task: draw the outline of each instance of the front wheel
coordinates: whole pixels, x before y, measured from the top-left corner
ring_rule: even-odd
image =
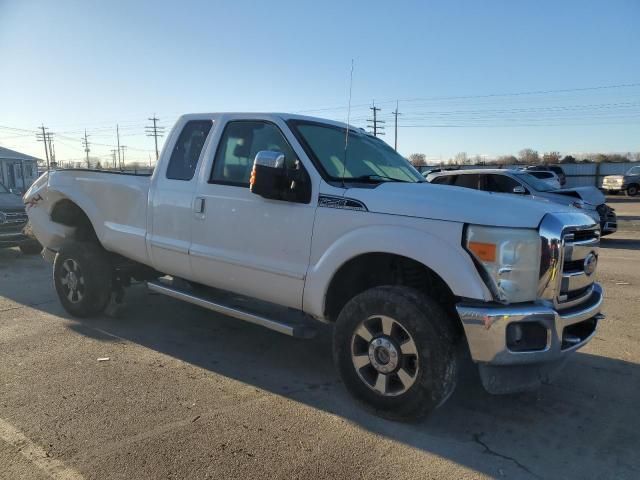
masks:
[[[425,416],[445,401],[454,390],[457,376],[456,335],[455,330],[441,307],[427,296],[411,288],[396,286],[385,286],[370,289],[358,295],[348,302],[339,315],[334,333],[334,357],[343,382],[351,394],[380,416],[396,420],[412,420]]]
[[[636,185],[631,185],[627,188],[626,192],[628,196],[637,196],[639,192],[640,191],[638,186]]]
[[[74,316],[83,318],[97,315],[103,312],[109,303],[113,281],[113,270],[106,252],[102,247],[94,243],[78,242],[69,242],[64,245],[56,255],[53,268],[54,284],[59,298],[65,310]]]

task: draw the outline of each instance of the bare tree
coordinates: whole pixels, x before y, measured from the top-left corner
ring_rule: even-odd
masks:
[[[534,150],[529,148],[525,148],[518,153],[518,158],[521,163],[530,164],[537,164],[540,162],[540,158],[538,152]]]
[[[410,155],[409,156],[409,160],[411,164],[417,167],[419,166],[423,166],[427,165],[426,159],[426,155],[422,153],[414,153]]]
[[[543,155],[542,160],[544,164],[555,164],[559,163],[561,156],[559,152],[551,151],[553,152],[548,152]]]
[[[515,156],[511,155],[505,155],[498,157],[495,161],[495,163],[502,166],[513,165],[517,164],[518,160]]]
[[[460,152],[455,155],[453,159],[453,163],[457,165],[466,165],[471,163],[471,161],[468,156],[466,152]]]

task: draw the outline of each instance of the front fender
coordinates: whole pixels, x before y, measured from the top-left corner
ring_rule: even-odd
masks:
[[[462,229],[464,225],[454,222],[426,221],[425,229],[394,225],[383,225],[365,226],[353,229],[335,239],[314,264],[310,265],[306,278],[303,301],[304,310],[317,318],[324,318],[326,293],[335,274],[346,262],[361,255],[371,253],[387,253],[403,256],[414,260],[429,268],[441,277],[455,295],[462,297],[489,301],[491,296],[471,259],[461,246]],[[438,231],[433,234],[429,230]]]

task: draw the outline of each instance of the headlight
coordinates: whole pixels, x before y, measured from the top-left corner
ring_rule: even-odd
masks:
[[[473,225],[467,225],[465,244],[467,249],[480,265],[482,269],[481,273],[487,285],[497,299],[506,303],[513,303],[536,300],[540,268],[540,254],[541,242],[537,230],[488,227]]]

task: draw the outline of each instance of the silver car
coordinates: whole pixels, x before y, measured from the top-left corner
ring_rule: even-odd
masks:
[[[497,169],[471,169],[469,170],[459,170],[435,172],[426,177],[429,182],[436,184],[442,184],[477,189],[489,192],[510,194],[527,195],[535,199],[539,199],[572,206],[581,210],[600,223],[602,236],[614,233],[617,229],[617,218],[614,210],[605,204],[605,196],[595,187],[583,187],[559,189],[554,188],[544,181],[539,179],[523,170]]]

